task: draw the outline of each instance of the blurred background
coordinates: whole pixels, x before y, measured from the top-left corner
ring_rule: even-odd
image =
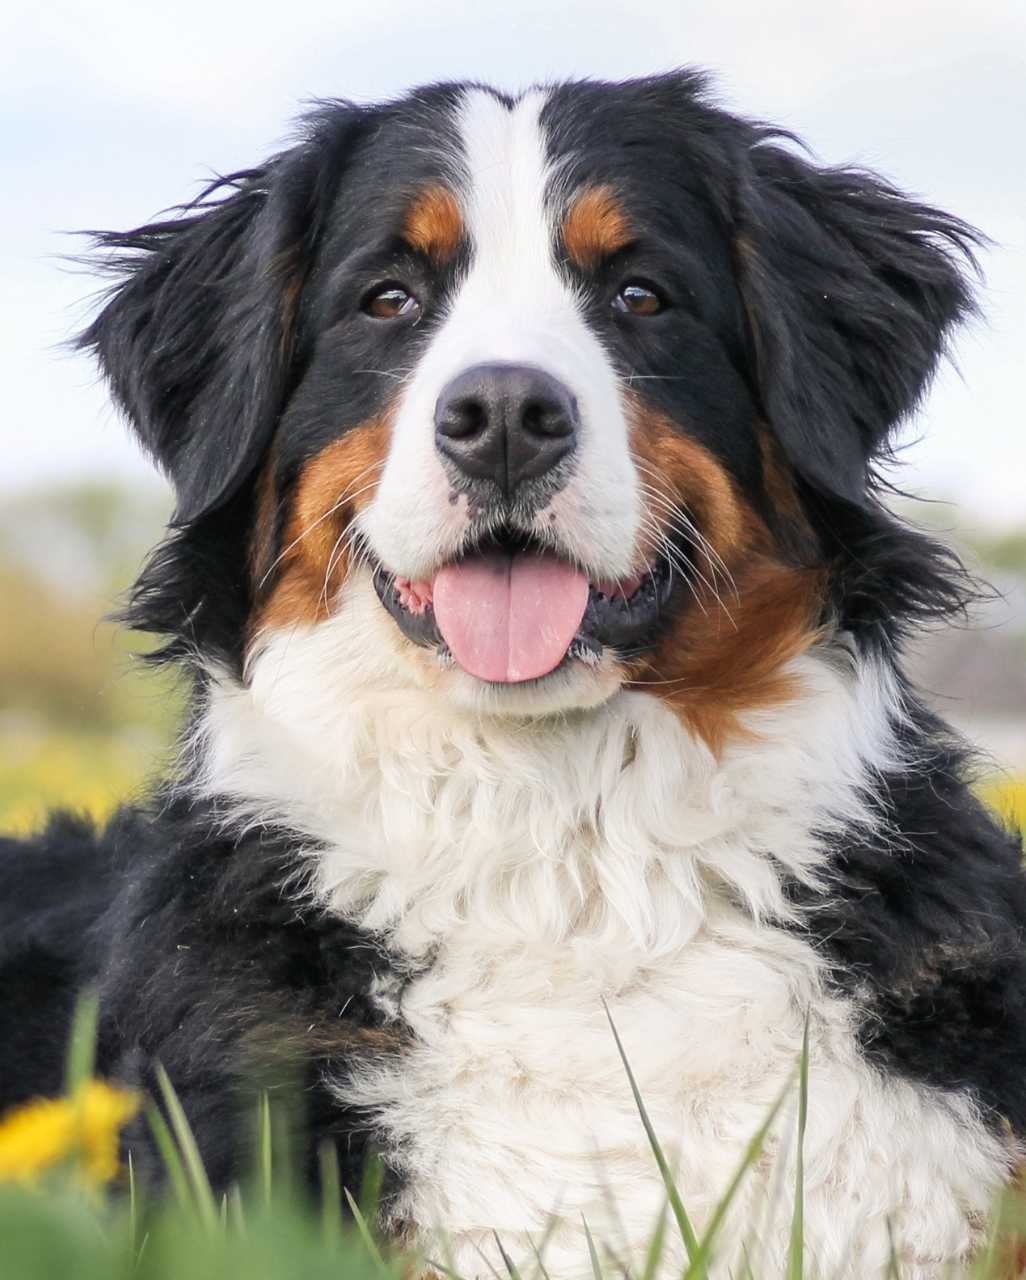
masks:
[[[922,415],[906,429],[895,483],[932,501],[903,503],[907,514],[949,538],[1002,594],[978,612],[974,630],[947,629],[928,637],[915,657],[915,671],[941,711],[973,735],[988,754],[987,797],[1026,824],[1026,425],[1018,382],[1026,340],[1026,185],[1019,137],[1026,114],[1026,7],[1009,0],[980,0],[971,8],[941,0],[695,2],[685,0],[522,0],[518,2],[311,0],[292,10],[274,2],[107,0],[102,4],[8,0],[0,17],[0,139],[4,193],[0,207],[0,357],[5,395],[0,430],[0,829],[29,829],[53,802],[69,803],[99,814],[143,786],[169,750],[180,695],[171,680],[140,669],[137,646],[104,620],[160,532],[170,497],[109,406],[88,362],[61,346],[90,313],[98,283],[60,259],[81,248],[68,229],[133,226],[194,193],[211,174],[247,166],[288,142],[289,122],[311,97],[380,99],[422,81],[471,77],[514,89],[538,80],[583,75],[619,78],[690,64],[710,68],[723,104],[796,130],[823,161],[863,163],[982,228],[995,242],[984,258],[983,320],[961,335],[956,362],[944,370]]]

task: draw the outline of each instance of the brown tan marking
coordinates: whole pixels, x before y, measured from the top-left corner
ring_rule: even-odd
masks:
[[[273,444],[271,450],[257,479],[255,487],[256,500],[253,531],[249,548],[249,564],[251,581],[258,594],[262,578],[271,568],[277,520],[277,489],[276,485],[277,451]]]
[[[800,500],[794,473],[780,445],[767,426],[759,426],[757,432],[762,468],[762,481],[774,518],[774,523],[787,548],[805,563],[813,563],[819,552],[818,540]]]
[[[664,415],[647,407],[639,397],[630,396],[627,402],[631,449],[642,485],[649,487],[676,506],[683,504],[692,519],[722,558],[727,562],[747,536],[748,507],[742,502],[732,478],[708,450],[693,438],[686,435]],[[649,502],[652,513],[658,517],[657,502]],[[655,522],[661,527],[666,521],[660,516]]]
[[[251,636],[264,629],[303,623],[312,624],[327,617],[333,600],[348,571],[351,553],[345,537],[353,519],[373,498],[389,446],[390,424],[387,414],[351,429],[306,463],[298,479],[290,509],[280,539],[280,561],[274,568],[273,588],[252,619]],[[267,522],[266,508],[274,509],[275,497],[265,495],[266,478],[262,478],[257,520],[257,531]]]
[[[272,267],[272,273],[282,280],[281,308],[281,336],[279,348],[283,361],[287,361],[290,355],[301,295],[306,282],[305,255],[302,246],[297,245],[283,251],[278,255]]]
[[[807,524],[806,516],[800,502],[792,473],[784,458],[779,444],[767,428],[757,428],[757,435],[761,459],[763,483],[771,503],[776,511],[796,524]]]
[[[743,724],[746,713],[775,706],[794,697],[799,690],[786,665],[818,640],[826,571],[789,563],[767,526],[720,463],[698,442],[682,434],[668,419],[634,399],[631,405],[631,446],[642,478],[666,499],[685,509],[730,572],[733,585],[698,552],[696,561],[708,584],[694,583],[699,599],[689,604],[652,652],[626,665],[631,686],[650,691],[668,703],[718,754],[732,737],[748,733]],[[659,501],[649,501],[650,517],[663,529],[668,521]]]
[[[461,210],[453,193],[443,186],[431,186],[421,192],[407,212],[402,236],[410,246],[437,263],[445,262],[456,254],[464,234],[464,226]]]
[[[570,257],[579,268],[586,269],[593,268],[629,243],[633,237],[629,220],[612,188],[606,185],[589,188],[577,196],[565,216],[562,229],[563,240]]]

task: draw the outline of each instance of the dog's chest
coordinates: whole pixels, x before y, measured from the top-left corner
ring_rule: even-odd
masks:
[[[311,716],[292,725],[288,752],[274,723],[236,699],[212,710],[211,791],[310,837],[314,892],[324,906],[384,942],[395,963],[368,994],[408,1033],[397,1055],[339,1063],[335,1088],[345,1109],[364,1106],[402,1180],[392,1223],[466,1278],[505,1270],[495,1235],[523,1274],[534,1273],[533,1248],[545,1238],[547,1272],[564,1280],[592,1275],[585,1222],[615,1273],[642,1273],[645,1251],[665,1197],[606,1013],[608,1008],[697,1230],[707,1224],[753,1136],[794,1077],[808,1020],[810,1092],[805,1148],[805,1249],[812,1273],[861,1280],[886,1268],[892,1231],[911,1280],[935,1280],[942,1260],[966,1257],[1008,1160],[967,1100],[883,1076],[866,1063],[858,1047],[859,1008],[828,993],[821,960],[791,911],[783,880],[820,875],[826,854],[818,833],[874,820],[863,800],[864,757],[885,759],[886,716],[871,679],[853,685],[836,666],[809,660],[799,671],[806,695],[715,760],[654,698],[625,692],[595,713],[524,724],[440,716],[427,696],[378,697],[318,731],[319,686],[304,703]],[[724,1231],[723,1274],[740,1271],[751,1227],[762,1237],[753,1274],[783,1274],[790,1230],[796,1096],[792,1087],[762,1154],[747,1174]],[[666,1275],[684,1261],[679,1236],[669,1232]],[[281,654],[271,664],[276,705],[282,705]]]
[[[608,1255],[638,1264],[665,1202],[662,1184],[611,1025],[612,1018],[656,1132],[689,1191],[689,1210],[700,1222],[708,1217],[748,1139],[758,1128],[794,1067],[803,1034],[791,943],[776,931],[755,929],[737,912],[722,905],[680,945],[664,951],[629,945],[622,936],[581,935],[555,945],[537,937],[512,938],[467,921],[438,946],[427,969],[399,990],[383,987],[378,998],[411,1030],[413,1043],[398,1065],[360,1080],[357,1092],[376,1108],[406,1186],[396,1216],[419,1240],[439,1249],[432,1230],[443,1226],[463,1275],[486,1271],[477,1250],[495,1260],[495,1232],[515,1262],[523,1265],[546,1234],[548,1257],[561,1275],[583,1274],[588,1266],[582,1220]]]
[[[644,1104],[699,1232],[707,1224],[754,1136],[781,1096],[785,1103],[723,1226],[720,1276],[739,1263],[754,1223],[761,1223],[759,1252],[770,1275],[785,1266],[793,1187],[797,1069],[807,1014],[810,1022],[810,1126],[806,1144],[806,1248],[825,1273],[852,1278],[882,1272],[890,1246],[885,1217],[840,1188],[871,1185],[880,1204],[901,1205],[894,1229],[903,1233],[906,1213],[917,1243],[905,1252],[910,1277],[936,1277],[938,1259],[966,1257],[973,1246],[974,1212],[982,1214],[1004,1162],[968,1109],[877,1076],[856,1052],[848,1007],[821,993],[808,947],[780,929],[757,926],[729,903],[712,900],[701,926],[678,948],[656,953],[585,935],[554,947],[531,937],[487,936],[471,921],[453,930],[419,975],[401,985],[383,982],[377,997],[411,1032],[410,1048],[398,1059],[346,1080],[345,1098],[372,1107],[402,1186],[392,1225],[434,1258],[467,1277],[488,1276],[506,1265],[496,1240],[524,1275],[543,1241],[548,1272],[572,1280],[592,1274],[585,1223],[608,1266],[638,1272],[665,1202],[664,1188],[609,1020],[615,1024]],[[679,1273],[686,1261],[679,1235],[669,1231],[662,1274]]]

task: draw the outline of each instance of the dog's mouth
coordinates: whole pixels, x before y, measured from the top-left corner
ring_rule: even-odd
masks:
[[[410,641],[435,649],[443,662],[452,662],[483,682],[509,684],[541,679],[572,660],[595,665],[608,647],[623,657],[642,651],[652,643],[672,591],[670,564],[661,558],[637,574],[617,581],[592,581],[580,567],[528,537],[505,533],[493,536],[441,568],[430,579],[413,580],[392,574],[379,565],[374,574],[375,588],[384,606]]]

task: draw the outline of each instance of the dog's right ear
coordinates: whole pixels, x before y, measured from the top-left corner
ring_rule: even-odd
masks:
[[[748,316],[763,411],[793,465],[819,492],[863,506],[870,498],[872,464],[885,453],[896,426],[916,407],[935,370],[954,326],[975,312],[970,270],[983,236],[958,219],[913,200],[873,174],[854,169],[820,168],[779,145],[766,145],[771,132],[755,130],[743,161],[739,185],[737,250],[740,292]]]
[[[175,523],[185,524],[225,503],[253,472],[269,442],[287,390],[300,291],[360,113],[339,106],[298,146],[257,168],[220,179],[175,218],[123,233],[96,233],[95,246],[108,256],[102,266],[118,279],[100,313],[78,339],[79,346],[94,351],[116,399],[148,451],[171,478],[176,492]]]

